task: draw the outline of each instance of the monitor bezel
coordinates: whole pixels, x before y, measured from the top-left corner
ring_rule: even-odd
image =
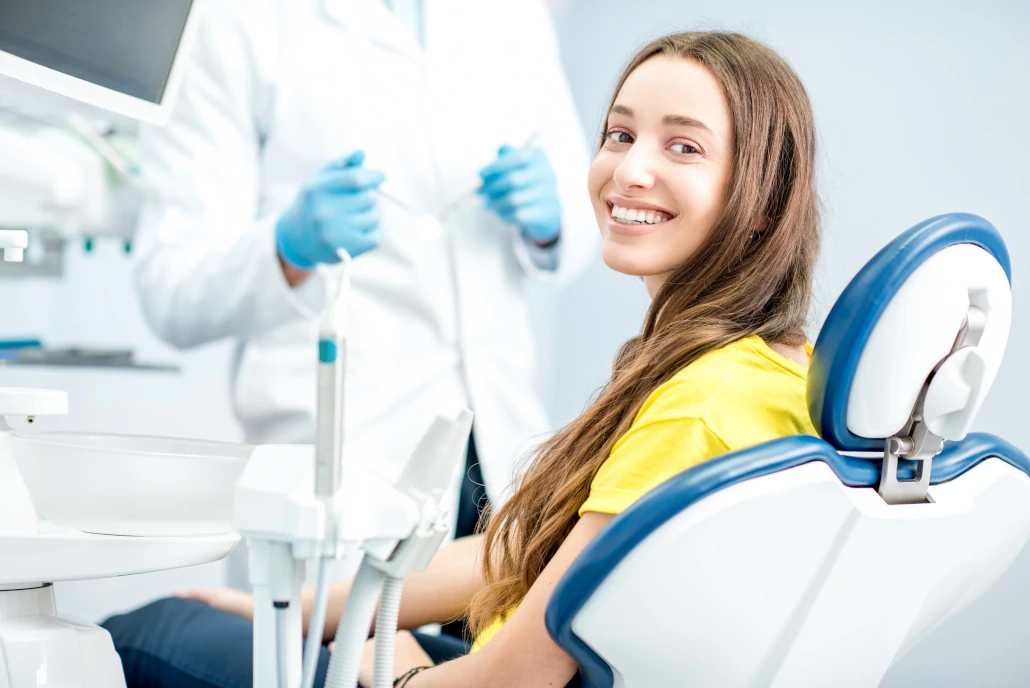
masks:
[[[36,63],[0,49],[0,74],[111,112],[133,119],[159,125],[166,123],[176,98],[191,50],[200,24],[202,7],[206,0],[192,0],[183,28],[180,41],[174,57],[160,102],[155,103],[108,88]]]

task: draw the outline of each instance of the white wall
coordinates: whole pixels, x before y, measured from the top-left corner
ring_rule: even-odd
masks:
[[[974,212],[988,218],[1002,232],[1012,256],[1015,316],[1008,353],[976,429],[1001,434],[1024,449],[1030,449],[1030,425],[1024,421],[1030,366],[1022,352],[1030,351],[1030,208],[1026,201],[1030,187],[1030,129],[1027,125],[1030,95],[1030,3],[1015,0],[978,3],[873,0],[860,3],[833,3],[810,0],[693,0],[569,0],[559,11],[558,23],[565,64],[589,134],[597,131],[614,81],[626,59],[649,39],[673,30],[706,28],[739,30],[768,43],[790,60],[809,90],[819,129],[819,173],[824,225],[824,246],[817,278],[818,301],[810,334],[814,337],[830,305],[856,271],[893,236],[927,217],[950,211]],[[1022,646],[1030,631],[1030,557],[1029,550],[991,591],[904,657],[885,680],[883,686],[1026,686],[1030,680],[1030,656]],[[647,302],[638,285],[598,267],[559,298],[548,337],[553,342],[551,404],[557,418],[568,419],[582,408],[588,392],[606,379],[615,347],[636,332]]]

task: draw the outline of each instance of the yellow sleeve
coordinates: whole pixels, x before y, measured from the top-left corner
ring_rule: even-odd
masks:
[[[648,492],[670,478],[705,461],[727,452],[728,448],[701,418],[670,418],[665,414],[654,414],[659,418],[652,420],[641,417],[618,442],[592,482],[589,495],[579,511],[580,515],[589,512],[619,514]]]

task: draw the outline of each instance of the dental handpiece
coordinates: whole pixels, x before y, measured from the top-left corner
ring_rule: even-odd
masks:
[[[344,382],[346,358],[346,338],[344,328],[344,319],[346,302],[349,295],[352,259],[346,251],[339,249],[338,254],[342,263],[342,271],[335,293],[329,294],[327,288],[327,301],[319,329],[318,354],[318,376],[315,458],[315,495],[322,498],[331,498],[340,487],[342,476],[342,457],[344,406]]]

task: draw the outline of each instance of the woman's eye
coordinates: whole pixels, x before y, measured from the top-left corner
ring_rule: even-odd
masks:
[[[688,143],[675,143],[670,147],[673,152],[677,152],[685,156],[689,156],[695,152],[699,152],[701,151]]]
[[[685,154],[695,154],[701,152],[696,148],[690,144],[682,143],[676,143],[671,145],[671,150],[676,153]]]
[[[606,135],[607,140],[612,143],[625,144],[632,143],[632,137],[627,132],[620,130],[609,130]]]

